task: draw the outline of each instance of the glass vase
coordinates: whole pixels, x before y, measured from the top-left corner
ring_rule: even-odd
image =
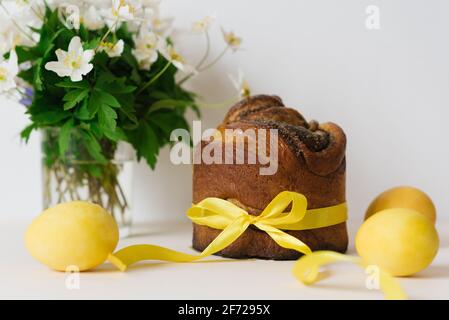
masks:
[[[59,150],[59,129],[47,129],[42,131],[43,205],[45,209],[64,202],[75,201],[86,201],[98,204],[107,210],[115,219],[119,227],[120,237],[128,237],[131,232],[132,217],[131,206],[133,167],[135,160],[135,154],[132,146],[124,142],[113,144],[107,141],[100,141],[101,148],[106,160],[102,162],[93,160],[79,131],[73,130],[67,150],[62,157]]]

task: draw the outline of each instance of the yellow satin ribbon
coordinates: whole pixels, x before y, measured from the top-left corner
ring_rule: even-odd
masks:
[[[301,257],[296,263],[293,269],[294,276],[301,282],[307,285],[310,285],[318,280],[319,268],[328,264],[339,262],[348,262],[353,263],[365,269],[369,266],[359,257],[355,257],[331,251],[316,251],[308,255]],[[402,289],[397,279],[390,275],[388,272],[377,266],[378,273],[370,276],[378,276],[379,285],[384,294],[386,299],[393,300],[403,300],[408,298]]]
[[[259,216],[252,216],[243,209],[228,201],[217,198],[208,198],[191,207],[186,214],[196,224],[218,229],[223,231],[199,254],[193,255],[154,245],[132,245],[109,255],[108,260],[123,272],[131,265],[142,260],[154,260],[174,262],[192,262],[214,254],[227,247],[240,237],[251,224],[265,232],[280,246],[303,253],[303,257],[296,262],[293,271],[294,276],[302,283],[309,285],[317,281],[320,267],[335,262],[351,262],[365,268],[366,264],[359,258],[330,251],[321,251],[313,252],[306,244],[281,230],[303,230],[319,228],[335,225],[347,221],[347,210],[346,203],[324,208],[307,210],[307,199],[301,194],[285,191],[277,195],[268,205]],[[380,286],[387,299],[405,299],[406,297],[397,280],[385,271],[379,268],[379,280]],[[287,213],[283,212],[291,205],[291,210]]]
[[[251,224],[268,234],[276,243],[282,247],[295,250],[304,254],[310,254],[311,250],[306,244],[282,230],[303,230],[326,227],[347,221],[347,208],[345,203],[330,207],[307,210],[307,200],[304,195],[293,192],[285,191],[278,194],[268,205],[259,216],[252,216],[243,209],[228,201],[217,198],[208,198],[191,207],[186,214],[196,224],[218,229],[223,231],[200,254],[192,255],[153,245],[135,245],[127,247],[109,255],[108,260],[123,272],[130,265],[139,261],[148,260],[154,260],[174,262],[192,262],[214,254],[226,248],[242,235]],[[290,213],[284,212],[291,205]]]

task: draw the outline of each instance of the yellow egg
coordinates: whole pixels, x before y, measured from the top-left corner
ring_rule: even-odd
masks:
[[[410,209],[392,208],[377,213],[364,222],[357,233],[355,242],[358,253],[366,263],[380,266],[395,276],[408,276],[416,273],[426,268],[433,260],[438,250],[439,244],[438,234],[433,224],[422,214]]]
[[[365,215],[365,220],[374,214],[380,211],[391,208],[407,208],[415,210],[427,216],[434,224],[436,219],[436,209],[430,197],[422,191],[413,187],[403,186],[405,187],[396,187],[388,190],[382,193],[377,197],[373,201],[369,206]]]
[[[60,271],[66,271],[68,267],[76,268],[80,271],[89,270],[104,262],[117,245],[119,237],[118,227],[112,216],[100,206],[92,203],[78,201],[60,204],[52,208],[46,210],[33,220],[25,234],[25,243],[28,251],[37,260],[51,268]]]

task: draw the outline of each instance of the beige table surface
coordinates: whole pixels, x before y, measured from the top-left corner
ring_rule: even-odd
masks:
[[[52,271],[34,261],[26,252],[23,242],[23,235],[28,221],[0,221],[0,246],[1,250],[0,277],[0,299],[15,299],[19,298],[32,299],[383,299],[380,291],[367,289],[365,285],[366,277],[363,270],[347,264],[333,265],[327,268],[324,279],[310,288],[296,282],[291,273],[293,261],[227,260],[213,257],[214,261],[183,264],[152,262],[141,263],[125,273],[118,272],[109,264],[105,264],[94,271],[79,274],[79,289],[68,289],[66,285],[67,274]],[[411,299],[449,299],[449,221],[439,221],[437,225],[441,242],[440,250],[432,266],[412,278],[400,279],[401,283]],[[148,243],[161,245],[187,252],[194,252],[190,247],[191,239],[191,225],[187,222],[158,222],[135,225],[134,236],[120,241],[119,247],[137,243]],[[352,239],[357,226],[350,226],[350,234]],[[354,253],[352,242],[348,253]]]

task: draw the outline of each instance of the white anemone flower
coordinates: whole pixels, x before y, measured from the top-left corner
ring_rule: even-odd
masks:
[[[101,51],[105,51],[107,55],[111,58],[115,57],[119,57],[123,53],[124,47],[124,41],[120,39],[116,43],[108,42],[102,42],[100,45],[99,50]]]
[[[215,15],[210,15],[212,16],[207,16],[200,20],[193,23],[192,30],[195,33],[203,33],[209,30],[209,29],[215,20]]]
[[[186,65],[186,62],[183,56],[182,56],[176,51],[172,45],[167,46],[161,50],[162,55],[169,61],[178,69],[180,70],[184,70],[184,66]]]
[[[229,77],[233,85],[238,92],[240,98],[246,98],[251,96],[251,90],[249,84],[245,78],[243,71],[239,68],[237,77],[232,76],[234,75],[229,75]]]
[[[43,0],[3,0],[2,2],[6,4],[8,8],[14,9],[11,11],[19,12],[23,11],[27,11],[31,8],[40,10],[45,9],[45,1]]]
[[[71,81],[76,82],[81,81],[83,76],[88,74],[93,68],[93,66],[90,62],[94,56],[94,50],[88,50],[84,51],[81,43],[81,39],[77,36],[76,36],[71,39],[67,52],[61,49],[57,49],[55,53],[57,57],[58,61],[54,61],[46,63],[45,69],[52,71],[58,74],[58,76],[63,77],[67,76],[70,77]]]
[[[13,48],[14,40],[14,34],[11,32],[7,32],[9,33],[0,33],[0,56],[1,56],[12,49]]]
[[[15,50],[10,51],[10,55],[8,60],[3,60],[0,55],[0,92],[5,92],[10,90],[16,87],[15,77],[16,77],[19,71],[18,63],[18,59]]]
[[[182,55],[178,53],[172,45],[168,45],[160,49],[160,51],[163,56],[174,65],[177,69],[182,71],[186,73],[191,73],[196,74],[197,70],[192,66],[188,64]]]
[[[22,29],[29,33],[30,31],[28,30],[30,27],[40,29],[43,23],[43,17],[45,13],[46,0],[15,0],[10,12],[12,16],[11,17],[15,22],[16,25],[20,25]]]
[[[142,6],[141,1],[135,0],[112,0],[112,7],[106,15],[106,17],[112,20],[117,21],[130,21],[134,19],[139,13]]]
[[[30,38],[25,35],[13,25],[8,25],[4,27],[0,26],[0,55],[10,51],[14,48],[19,45],[30,46],[35,45],[31,38]]]
[[[164,35],[168,34],[172,27],[172,26],[174,19],[173,17],[162,17],[158,8],[152,8],[152,12],[150,20],[150,27],[152,31],[160,35]]]
[[[129,31],[134,34],[138,33],[139,30],[145,29],[150,30],[151,28],[151,20],[154,12],[155,11],[151,8],[142,7],[140,11],[138,16],[133,20],[127,22],[127,26]]]
[[[227,32],[223,29],[222,30],[223,38],[230,48],[235,51],[239,49],[241,45],[242,41],[242,38],[236,36],[234,32],[233,31]]]
[[[136,58],[139,64],[142,69],[148,70],[151,66],[158,58],[158,50],[160,41],[159,36],[152,32],[146,31],[141,31],[136,38],[134,36],[135,49],[133,49],[133,54]]]
[[[39,38],[39,35],[31,30],[30,27],[39,28],[42,24],[42,20],[36,16],[36,14],[32,11],[30,7],[24,7],[20,6],[15,10],[11,10],[5,11],[0,8],[0,41],[1,39],[0,47],[7,52],[18,45],[30,46],[34,46]],[[6,3],[4,3],[5,7]]]
[[[105,25],[105,23],[101,16],[100,17],[99,10],[94,6],[90,6],[81,17],[81,21],[85,27],[89,30],[97,30],[102,29]]]

